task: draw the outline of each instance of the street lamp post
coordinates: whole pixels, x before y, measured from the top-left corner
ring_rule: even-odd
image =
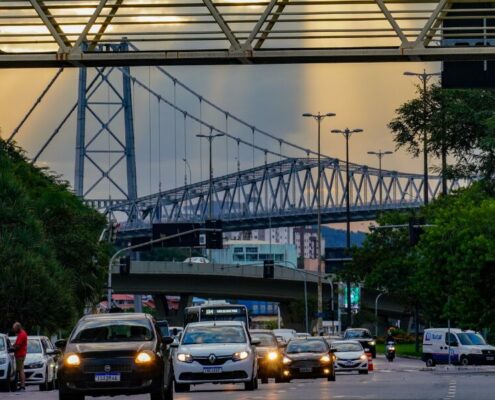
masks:
[[[335,129],[330,132],[337,134],[341,134],[345,137],[346,143],[346,247],[349,254],[350,251],[351,244],[350,233],[350,182],[349,159],[349,140],[353,133],[360,133],[364,131],[360,128],[354,129],[345,128],[344,130]],[[352,323],[352,318],[351,314],[352,310],[351,301],[351,286],[349,280],[347,283],[347,323],[350,327]]]
[[[317,199],[317,249],[318,271],[317,296],[317,310],[318,314],[317,325],[318,334],[322,327],[323,300],[322,285],[321,248],[321,178],[321,121],[325,118],[335,116],[335,113],[328,113],[322,114],[319,112],[316,114],[308,113],[304,113],[302,117],[310,117],[316,120],[318,129],[317,140],[317,167],[318,171],[317,184],[317,191],[316,195]]]
[[[426,125],[427,107],[427,99],[426,95],[427,91],[427,84],[430,78],[434,76],[438,76],[442,73],[426,73],[426,69],[422,72],[424,73],[404,72],[404,76],[414,76],[420,79],[422,83],[423,91],[423,153],[424,175],[424,204],[427,205],[429,200],[428,185],[428,141]]]
[[[379,163],[379,200],[380,208],[382,205],[382,188],[383,184],[382,169],[382,160],[385,155],[390,155],[394,153],[391,151],[384,151],[380,150],[376,152],[374,151],[368,151],[367,153],[370,155],[374,155],[378,157]]]
[[[209,204],[208,219],[212,219],[212,204],[213,198],[212,200],[213,188],[213,175],[212,152],[212,141],[216,138],[221,137],[226,135],[223,133],[213,134],[213,130],[211,127],[209,135],[201,134],[197,134],[196,137],[201,138],[206,138],[209,143]]]
[[[378,294],[375,300],[375,335],[377,338],[378,334],[378,301],[381,296],[386,294],[388,292],[382,292]]]

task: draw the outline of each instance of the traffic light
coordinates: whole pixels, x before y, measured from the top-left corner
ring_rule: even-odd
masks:
[[[119,262],[120,271],[120,275],[129,275],[130,273],[130,271],[131,261],[129,256],[122,256],[124,257],[120,257]]]
[[[108,239],[110,243],[115,243],[117,239],[118,228],[121,225],[116,222],[110,222],[108,229]]]
[[[409,232],[410,244],[413,246],[417,245],[419,241],[421,235],[424,231],[422,225],[425,225],[425,220],[426,219],[422,218],[411,217],[409,220]]]
[[[223,241],[222,220],[207,220],[205,223],[205,229],[215,229],[215,231],[210,231],[206,232],[206,249],[223,249]]]
[[[272,260],[266,260],[264,261],[263,272],[263,278],[268,279],[273,279],[274,277],[274,261]]]

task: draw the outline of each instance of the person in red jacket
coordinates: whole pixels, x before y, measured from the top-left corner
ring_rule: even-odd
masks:
[[[13,330],[17,337],[14,346],[17,371],[18,371],[20,380],[20,390],[25,390],[25,380],[24,363],[27,352],[28,337],[27,334],[19,322],[15,322],[13,326]]]

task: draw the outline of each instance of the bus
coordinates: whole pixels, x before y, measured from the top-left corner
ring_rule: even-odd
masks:
[[[212,304],[207,303],[197,306],[187,307],[185,310],[185,326],[189,323],[195,322],[212,321],[243,321],[249,330],[249,318],[247,306],[239,304],[218,303]]]

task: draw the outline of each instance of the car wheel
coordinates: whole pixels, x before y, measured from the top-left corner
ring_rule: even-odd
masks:
[[[6,381],[0,381],[0,392],[9,392],[10,390],[10,383],[8,379],[4,380]]]
[[[436,364],[431,355],[428,355],[426,358],[425,362],[427,367],[434,367]]]
[[[464,356],[463,355],[460,359],[460,365],[463,366],[468,366],[470,363],[468,357]]]
[[[175,391],[176,393],[180,393],[189,392],[190,390],[190,386],[189,384],[185,384],[175,383]]]
[[[253,377],[249,382],[247,382],[244,384],[246,392],[247,391],[253,391],[257,389],[258,385],[258,380],[256,376],[254,374]]]
[[[367,374],[368,374],[368,370],[359,370],[359,374],[364,374],[362,375]]]
[[[67,393],[59,391],[59,400],[84,400],[85,396],[81,394],[77,393]]]

